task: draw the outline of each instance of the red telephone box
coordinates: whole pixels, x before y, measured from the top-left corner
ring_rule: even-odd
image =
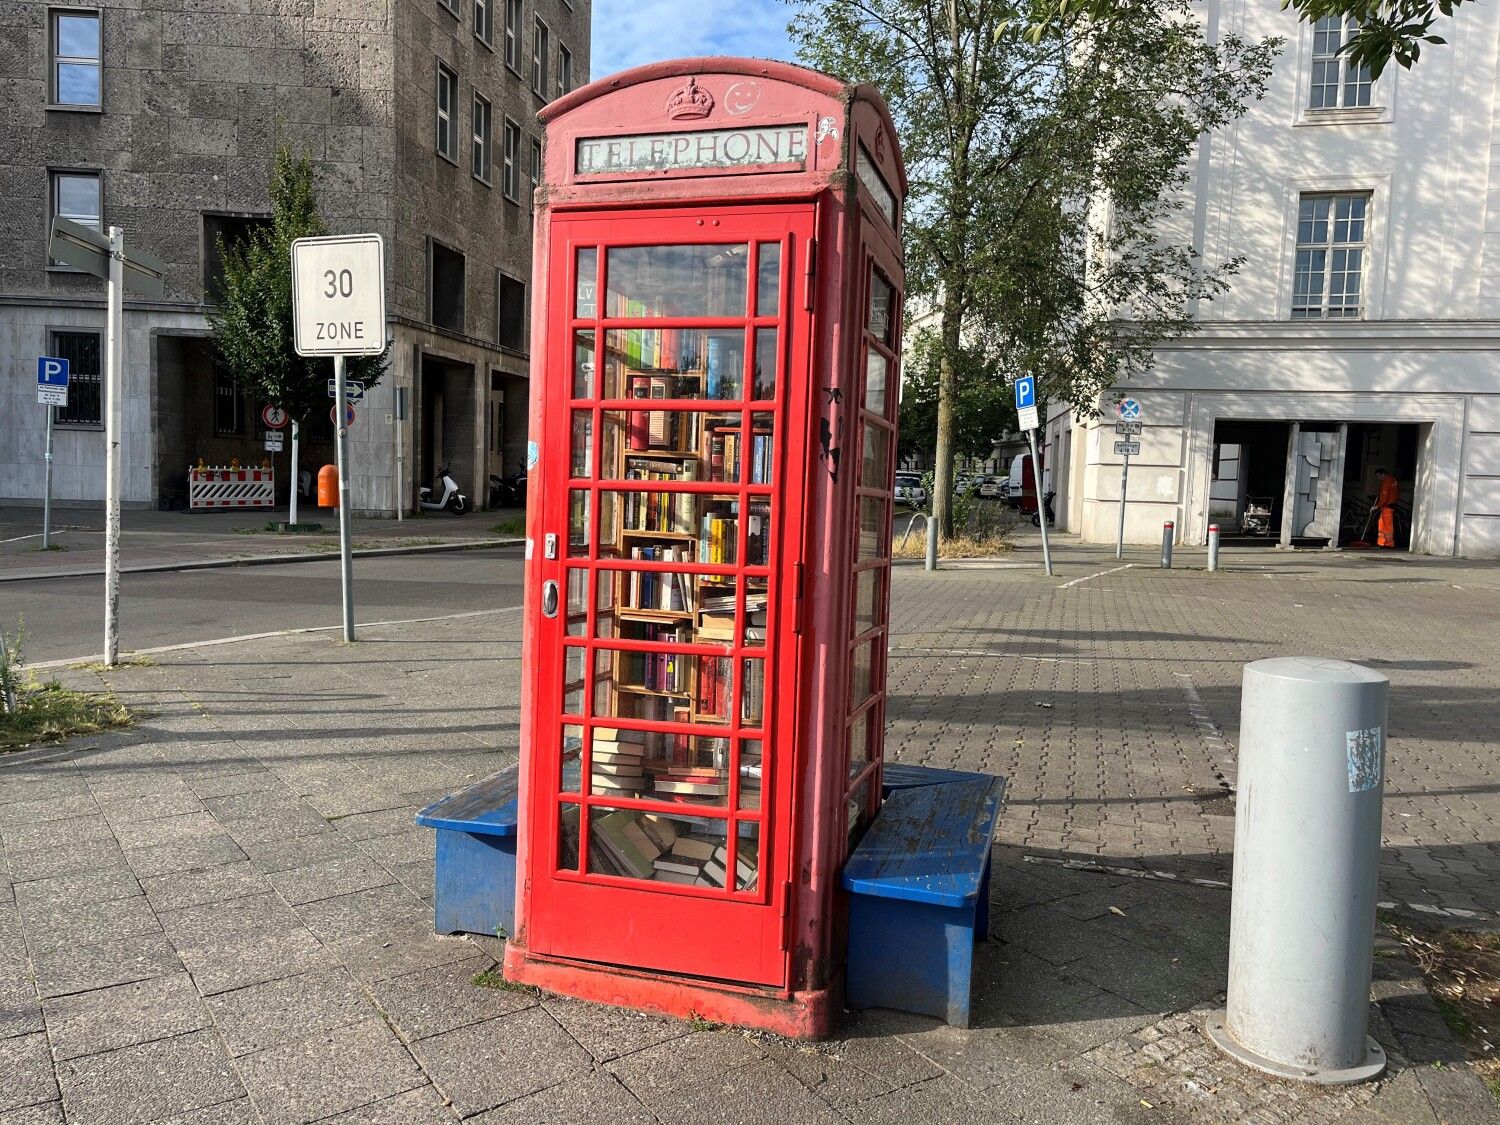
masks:
[[[668,1014],[700,1016],[798,1035],[826,1034],[839,1010],[844,939],[838,872],[880,799],[902,268],[898,229],[905,181],[889,112],[876,92],[788,64],[720,58],[656,63],[597,81],[547,106],[545,174],[536,205],[530,484],[517,930],[506,950],[505,975],[554,991]]]

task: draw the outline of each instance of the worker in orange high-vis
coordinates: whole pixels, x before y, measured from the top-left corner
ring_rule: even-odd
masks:
[[[1378,512],[1378,547],[1394,549],[1396,545],[1395,530],[1395,520],[1396,508],[1400,495],[1399,483],[1391,473],[1382,468],[1376,471],[1378,490],[1375,505]]]

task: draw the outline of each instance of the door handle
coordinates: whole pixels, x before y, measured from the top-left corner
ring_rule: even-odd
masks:
[[[549,618],[553,618],[557,615],[558,607],[558,583],[553,580],[543,582],[542,597],[542,613]]]

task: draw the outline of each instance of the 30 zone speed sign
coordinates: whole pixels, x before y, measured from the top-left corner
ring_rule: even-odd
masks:
[[[385,319],[383,241],[378,233],[299,239],[292,244],[294,294],[294,343],[297,354],[306,356],[379,354],[385,348]]]

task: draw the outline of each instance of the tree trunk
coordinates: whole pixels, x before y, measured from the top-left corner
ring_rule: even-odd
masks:
[[[953,497],[952,493],[955,452],[955,402],[957,391],[957,366],[960,343],[961,315],[951,294],[945,293],[941,324],[941,346],[937,414],[937,434],[933,490],[933,514],[938,521],[941,537],[951,537],[954,532]]]

